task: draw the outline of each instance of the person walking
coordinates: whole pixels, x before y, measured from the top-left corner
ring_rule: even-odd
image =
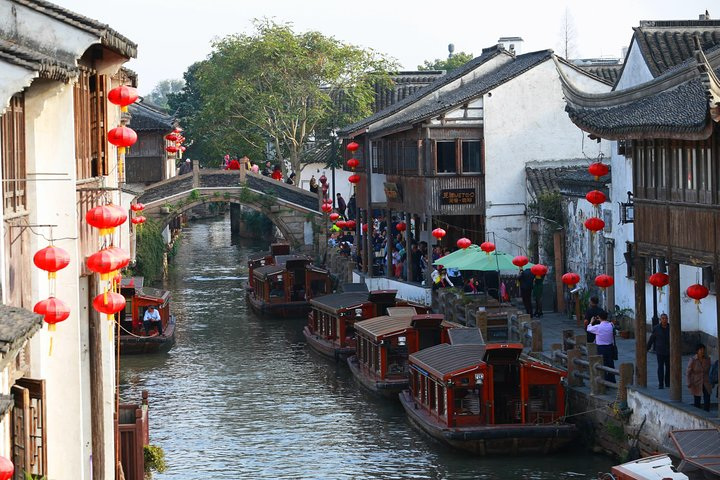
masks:
[[[356,215],[357,206],[355,193],[353,193],[349,199],[347,203],[347,209],[348,219],[350,219],[354,220]]]
[[[533,281],[532,294],[535,304],[535,308],[533,316],[538,318],[543,316],[543,310],[542,305],[543,299],[544,281],[545,275],[541,275],[543,276],[535,277]]]
[[[532,315],[532,301],[531,299],[534,281],[534,276],[528,267],[521,271],[518,276],[518,280],[520,289],[521,297],[527,314]]]
[[[607,312],[603,310],[593,318],[592,322],[587,327],[587,331],[595,334],[595,342],[597,345],[597,353],[603,356],[603,366],[614,369],[614,351],[615,339],[614,341],[615,330],[614,325],[609,321]],[[605,371],[605,380],[609,382],[615,383],[615,375]]]
[[[659,324],[655,326],[647,342],[647,351],[649,351],[653,345],[657,358],[658,389],[663,389],[665,386],[669,388],[670,380],[669,362],[670,354],[670,333],[668,323],[668,315],[662,312]]]
[[[347,206],[347,205],[344,199],[339,192],[336,195],[336,199],[337,205],[336,209],[338,213],[341,217],[345,218],[345,214]]]
[[[695,348],[696,353],[689,361],[686,373],[686,378],[688,387],[694,398],[694,406],[700,408],[700,397],[703,397],[704,410],[709,412],[711,390],[712,388],[709,380],[710,360],[705,353],[705,348],[704,344],[700,343]]]
[[[592,322],[593,318],[599,316],[601,312],[605,312],[606,311],[599,306],[599,298],[596,296],[594,296],[589,299],[589,306],[585,313],[584,320],[585,329],[587,330],[588,325]],[[588,330],[586,336],[587,343],[595,343],[595,335]]]

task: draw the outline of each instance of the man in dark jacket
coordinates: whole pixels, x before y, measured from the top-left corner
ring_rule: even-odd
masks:
[[[599,298],[596,296],[594,296],[589,299],[589,306],[585,312],[584,321],[585,329],[587,330],[587,326],[595,321],[595,323],[600,323],[599,317],[601,312],[605,312],[606,311],[599,306]],[[595,343],[595,334],[587,331],[586,337],[587,343]]]
[[[534,283],[534,275],[529,268],[524,268],[519,274],[518,278],[522,301],[525,308],[527,314],[532,315],[532,291]]]
[[[668,314],[662,313],[660,317],[660,323],[654,327],[652,333],[648,339],[647,346],[648,352],[654,344],[658,367],[657,371],[659,384],[658,388],[663,390],[664,386],[669,387],[670,379],[669,365],[670,349],[670,336],[668,322]]]

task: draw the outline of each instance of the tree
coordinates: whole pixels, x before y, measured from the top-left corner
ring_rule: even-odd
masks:
[[[314,156],[308,153],[319,138],[326,138],[331,130],[351,123],[370,114],[374,95],[373,83],[380,77],[388,77],[386,72],[396,66],[378,53],[349,45],[315,31],[298,34],[294,33],[290,24],[281,24],[266,19],[254,21],[255,32],[249,35],[241,34],[228,36],[216,42],[208,59],[199,64],[195,73],[197,93],[202,105],[191,122],[197,129],[197,141],[208,142],[207,151],[219,156],[229,150],[241,148],[244,153],[253,152],[259,156],[271,150],[275,161],[283,166],[288,162],[292,171],[299,172]]]
[[[444,70],[448,72],[457,68],[465,64],[474,58],[472,53],[459,52],[459,53],[453,55],[446,59],[436,59],[433,61],[425,60],[423,65],[418,65],[418,70]]]
[[[181,79],[167,79],[159,82],[153,89],[150,94],[146,95],[147,99],[154,104],[166,110],[169,108],[168,103],[168,95],[182,91],[185,84],[185,81]]]
[[[574,20],[568,8],[566,8],[562,17],[561,18],[560,41],[560,47],[559,49],[562,55],[566,59],[570,59],[576,55],[576,32],[574,24]]]

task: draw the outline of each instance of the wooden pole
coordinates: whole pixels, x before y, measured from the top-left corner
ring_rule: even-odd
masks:
[[[92,468],[92,480],[105,480],[105,434],[104,430],[105,410],[104,402],[102,338],[103,330],[98,312],[92,308],[88,308],[89,334],[88,344],[90,363],[89,367],[90,383],[91,434],[91,443],[93,463]],[[91,275],[88,280],[88,299],[90,302],[98,287],[96,275]]]
[[[543,352],[543,340],[542,321],[538,320],[531,321],[532,340],[531,351],[534,352]],[[520,335],[523,336],[524,334],[522,328],[520,328]],[[522,337],[520,341],[524,340]]]
[[[619,366],[620,376],[620,381],[618,387],[618,396],[619,400],[625,404],[627,404],[627,386],[632,384],[633,370],[633,365],[630,363],[624,363]]]
[[[635,345],[636,380],[638,385],[642,387],[647,387],[647,376],[646,325],[646,302],[645,285],[646,281],[645,277],[646,259],[640,255],[636,255],[633,266],[635,283]]]
[[[681,401],[682,389],[682,377],[681,336],[681,318],[679,266],[677,262],[671,261],[668,270],[668,274],[670,278],[669,288],[670,350],[670,401]]]
[[[720,361],[720,295],[716,294],[715,296],[716,300],[716,312],[719,312],[716,316],[716,339],[717,355],[719,363]],[[720,278],[720,258],[716,257],[715,262],[713,266],[713,270],[714,278]],[[719,411],[720,413],[720,388],[717,389],[718,395],[718,399]],[[716,379],[711,379],[711,383],[718,381],[717,377]]]
[[[554,258],[555,273],[556,295],[557,312],[565,312],[564,285],[562,282],[562,277],[564,270],[564,259],[563,236],[564,230],[556,230],[553,235],[554,243],[554,253],[555,259]]]
[[[583,319],[581,316],[580,303],[579,298],[579,294],[580,293],[577,292],[573,293],[573,294],[575,309],[576,322],[576,326],[580,327],[584,325]]]

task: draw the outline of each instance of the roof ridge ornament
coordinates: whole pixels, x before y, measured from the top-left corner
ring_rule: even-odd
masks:
[[[713,121],[717,123],[720,122],[720,82],[712,66],[708,60],[702,48],[699,36],[696,32],[693,36],[694,56],[697,63],[697,68],[700,74],[701,81],[706,93],[708,100],[709,113]]]

